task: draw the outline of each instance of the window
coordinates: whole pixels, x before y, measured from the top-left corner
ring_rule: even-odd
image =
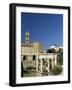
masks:
[[[28,35],[27,36],[28,38]]]
[[[33,60],[36,60],[36,56],[34,54],[33,56]]]
[[[24,54],[23,59],[24,60],[26,60],[26,56]]]
[[[49,59],[49,66],[50,72],[52,69],[52,61],[53,60]]]
[[[45,65],[45,59],[43,57],[42,62],[43,60],[43,65]]]

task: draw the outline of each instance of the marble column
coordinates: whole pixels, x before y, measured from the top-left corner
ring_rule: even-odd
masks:
[[[50,67],[49,63],[49,59],[47,60],[48,64],[48,72],[50,72],[49,67]]]
[[[55,65],[57,65],[57,55],[55,55]]]
[[[42,74],[42,59],[40,59],[40,70]]]
[[[23,62],[23,56],[21,56],[21,62]]]
[[[52,69],[54,66],[54,55],[53,58],[51,60],[52,64],[51,62],[52,65]]]

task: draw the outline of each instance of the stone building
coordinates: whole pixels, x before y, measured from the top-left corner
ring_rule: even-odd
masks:
[[[25,43],[21,45],[21,60],[23,64],[23,69],[26,70],[30,67],[33,69],[31,70],[33,70],[38,74],[40,74],[44,72],[45,69],[48,73],[49,72],[51,71],[51,70],[54,66],[55,65],[57,64],[57,54],[51,53],[45,53],[45,51],[42,45],[43,44],[41,44],[38,42],[36,42],[30,43],[30,36],[29,32],[26,32],[25,39]]]

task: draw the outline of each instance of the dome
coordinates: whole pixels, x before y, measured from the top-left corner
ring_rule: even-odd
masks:
[[[51,48],[49,49],[56,48],[56,46],[54,45],[49,47]]]
[[[40,43],[38,42],[33,42],[32,45],[40,45]]]

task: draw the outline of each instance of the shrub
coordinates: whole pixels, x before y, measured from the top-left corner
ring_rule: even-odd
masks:
[[[57,75],[61,74],[61,73],[63,69],[61,66],[56,65],[55,67],[54,65],[54,67],[51,71],[53,75]]]

